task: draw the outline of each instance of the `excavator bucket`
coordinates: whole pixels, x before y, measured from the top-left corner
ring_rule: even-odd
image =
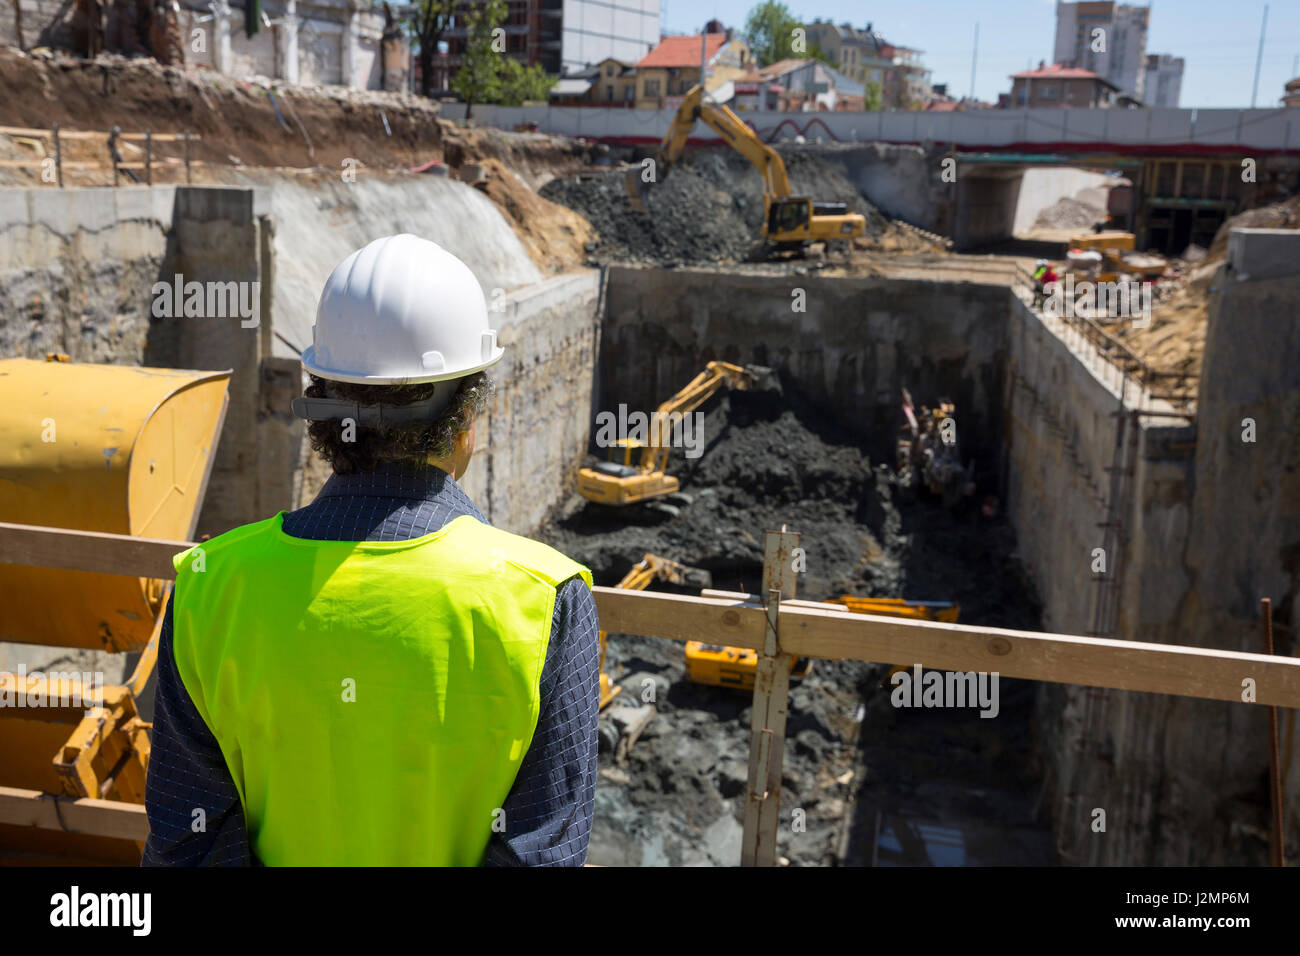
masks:
[[[770,367],[755,365],[746,365],[744,368],[750,379],[749,390],[776,392],[781,394],[782,388],[778,373]]]
[[[681,566],[682,570],[681,577],[679,584],[686,587],[705,589],[713,587],[711,573],[705,569],[688,566]]]
[[[137,864],[143,847],[138,833],[94,834],[25,826],[24,798],[35,806],[48,794],[142,804],[149,751],[148,728],[137,703],[152,671],[168,585],[165,581],[128,575],[0,564],[0,642],[0,699],[15,706],[0,706],[0,784],[13,799],[0,803],[0,861]],[[184,541],[193,536],[224,415],[230,373],[15,360],[0,360],[0,364],[0,522]],[[132,673],[120,684],[112,684],[126,669],[117,653],[136,653]]]

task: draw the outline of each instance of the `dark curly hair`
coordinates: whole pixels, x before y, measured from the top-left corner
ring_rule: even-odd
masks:
[[[370,473],[383,461],[426,461],[429,456],[445,457],[451,453],[455,437],[467,429],[487,407],[494,393],[494,386],[486,372],[480,372],[466,377],[444,411],[435,419],[427,423],[387,427],[355,426],[354,441],[345,441],[343,423],[337,420],[308,422],[308,433],[311,445],[332,467],[336,474]],[[306,397],[340,399],[365,404],[403,405],[430,398],[434,391],[433,383],[387,386],[355,384],[324,380],[312,374],[310,386],[305,391]]]

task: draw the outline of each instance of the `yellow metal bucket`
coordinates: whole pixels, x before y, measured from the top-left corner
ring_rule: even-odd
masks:
[[[186,541],[193,533],[226,407],[229,373],[8,359],[0,364],[0,521]],[[116,651],[138,651],[151,636],[162,595],[162,582],[117,575],[0,564],[0,641]]]
[[[149,725],[140,716],[136,701],[152,671],[166,582],[130,576],[0,564],[0,641],[114,652],[143,651],[126,685],[95,686],[90,674],[50,672],[42,675],[0,674],[0,698],[13,705],[0,712],[0,791],[11,811],[0,824],[0,861],[136,864],[143,845],[129,826],[92,834],[66,824],[61,831],[21,823],[42,794],[142,804],[149,753]],[[225,413],[229,373],[0,359],[0,522],[178,540],[192,538]]]

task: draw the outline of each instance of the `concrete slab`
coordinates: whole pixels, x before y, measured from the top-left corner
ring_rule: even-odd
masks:
[[[1281,277],[1300,274],[1300,230],[1288,229],[1238,228],[1229,232],[1228,261],[1229,269],[1238,281]]]

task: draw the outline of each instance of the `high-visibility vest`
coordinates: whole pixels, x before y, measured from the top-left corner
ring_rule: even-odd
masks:
[[[239,793],[254,854],[267,865],[478,865],[494,829],[503,830],[502,807],[533,737],[540,711],[540,683],[558,585],[578,574],[591,587],[590,571],[543,544],[510,534],[463,515],[432,534],[405,541],[347,542],[308,540],[286,535],[280,515],[238,528],[176,556],[173,644],[177,671],[198,711],[216,738]]]

